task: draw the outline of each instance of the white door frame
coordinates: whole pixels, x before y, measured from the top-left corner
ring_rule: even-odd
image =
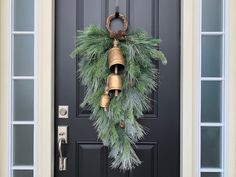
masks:
[[[54,88],[54,0],[38,0],[38,8],[37,12],[38,20],[38,99],[38,124],[37,171],[39,177],[53,177],[54,165]],[[196,69],[198,56],[197,51],[198,41],[197,36],[198,18],[199,16],[198,11],[197,0],[182,0],[181,5],[181,153],[180,155],[181,163],[180,167],[181,171],[181,177],[197,177],[197,159],[196,155],[197,149],[196,131],[197,125],[196,114],[196,98],[197,88],[196,76],[197,72]],[[9,177],[8,163],[9,151],[8,117],[9,112],[8,95],[9,92],[8,87],[8,59],[9,41],[8,43],[9,23],[10,23],[8,2],[5,0],[0,0],[0,90],[0,139],[1,143],[0,150],[0,177]],[[234,49],[236,45],[236,0],[229,0],[229,73],[229,107],[228,128],[227,133],[229,137],[227,153],[228,157],[228,165],[226,169],[229,177],[236,176],[236,108],[236,50]]]

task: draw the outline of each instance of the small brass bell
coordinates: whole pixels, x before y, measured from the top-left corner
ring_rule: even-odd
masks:
[[[108,61],[110,70],[113,72],[115,71],[115,67],[117,66],[119,71],[123,70],[124,69],[125,61],[121,50],[118,46],[118,40],[115,39],[113,43],[113,48],[110,49],[108,53]]]
[[[109,106],[110,100],[110,96],[108,95],[108,91],[104,91],[106,92],[101,96],[100,103],[100,107],[104,108],[104,111],[107,111],[107,109]]]
[[[117,74],[110,74],[108,77],[108,91],[113,93],[114,91],[116,97],[117,95],[118,97],[118,93],[122,90],[122,83],[121,76]]]
[[[125,124],[124,120],[121,120],[119,125],[120,127],[120,128],[124,129],[125,128]]]

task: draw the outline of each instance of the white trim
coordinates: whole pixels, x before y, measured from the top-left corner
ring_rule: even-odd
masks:
[[[34,170],[34,166],[14,166],[13,165],[12,170]]]
[[[223,7],[224,13],[223,11],[224,19],[223,17],[224,23],[224,33],[225,31],[224,38],[224,79],[224,105],[223,110],[225,111],[221,112],[225,115],[221,117],[224,117],[224,129],[223,134],[224,140],[223,138],[224,144],[223,142],[224,146],[223,148],[224,152],[223,157],[224,163],[222,167],[223,167],[224,171],[222,176],[227,177],[228,175],[228,170],[226,170],[228,166],[228,159],[229,161],[228,154],[228,145],[229,137],[228,133],[229,125],[228,126],[229,118],[229,10],[228,6],[229,0],[224,0],[224,9]]]
[[[221,97],[222,101],[222,108],[221,106],[222,111],[221,114],[222,112],[221,118],[222,116],[222,124],[223,122],[221,137],[222,140],[221,145],[222,152],[221,157],[221,166],[223,170],[222,172],[222,176],[225,177],[226,177],[225,173],[226,169],[225,162],[226,164],[226,159],[225,152],[227,148],[226,141],[226,135],[225,137],[226,130],[226,126],[227,126],[226,122],[228,118],[227,116],[226,118],[226,104],[227,100],[226,95],[226,89],[227,85],[226,84],[226,80],[229,78],[226,78],[226,60],[227,62],[228,58],[226,58],[226,34],[225,32],[227,27],[225,23],[226,16],[225,13],[226,13],[225,4],[227,0],[222,0],[222,8],[223,8],[222,12],[223,32],[224,32],[222,35],[222,54],[223,52],[222,59],[222,76],[224,79],[222,82],[222,93]]]
[[[33,125],[36,123],[33,121],[12,121],[12,125]]]
[[[37,177],[38,175],[37,169],[38,155],[38,124],[37,126],[38,118],[38,61],[38,33],[37,29],[38,25],[38,20],[37,13],[38,15],[37,4],[38,0],[34,0],[34,156],[33,154],[34,158],[33,165],[34,166],[33,177]]]
[[[224,35],[224,32],[201,32],[201,35],[205,36],[203,35],[212,36]]]
[[[236,44],[236,22],[235,24],[236,13],[235,9],[236,5],[236,1],[234,0],[227,0],[225,9],[229,10],[224,14],[228,14],[225,16],[227,17],[225,22],[227,25],[225,31],[226,29],[226,37],[227,35],[226,42],[229,44],[226,44],[227,49],[226,54],[228,61],[226,61],[226,67],[228,70],[226,74],[228,78],[226,81],[228,86],[227,90],[228,90],[227,96],[228,102],[227,104],[228,108],[226,108],[226,113],[228,117],[227,124],[226,134],[224,134],[228,137],[226,140],[227,146],[227,153],[226,151],[227,157],[227,164],[225,164],[226,170],[227,168],[225,176],[234,177],[236,176],[236,140],[236,111],[235,107],[236,103],[236,69],[235,71],[236,65],[236,52],[235,48]]]
[[[200,123],[200,126],[203,127],[222,127],[225,125],[222,123]]]
[[[198,50],[197,51],[197,57],[196,82],[197,92],[196,109],[196,113],[197,121],[196,119],[197,131],[196,135],[197,147],[197,151],[196,155],[197,157],[196,159],[197,163],[196,167],[197,167],[196,173],[196,177],[201,177],[201,136],[201,55],[202,49],[201,51],[202,36],[201,30],[202,32],[202,0],[197,0],[197,5],[196,7],[198,12],[197,19],[198,24],[197,29],[197,40],[198,38],[197,46]]]
[[[22,35],[33,35],[36,33],[33,31],[13,31],[12,34],[15,35],[19,35],[17,34]]]
[[[222,173],[223,171],[223,169],[219,168],[201,168],[200,172],[214,172],[212,173],[217,172]]]
[[[8,13],[9,19],[8,18],[9,23],[8,36],[9,41],[8,52],[9,59],[8,60],[8,81],[8,90],[10,90],[8,93],[8,105],[9,103],[8,110],[8,150],[9,148],[8,155],[8,173],[9,177],[11,177],[13,176],[12,167],[12,160],[13,162],[12,155],[12,133],[12,124],[11,126],[12,110],[11,106],[12,104],[12,79],[11,81],[12,73],[12,23],[13,17],[12,19],[13,4],[11,0],[10,0],[8,5],[9,5],[8,9]]]
[[[200,77],[201,81],[222,81],[225,79],[222,77],[201,77],[201,79]]]
[[[9,49],[10,49],[11,52],[9,60],[10,60],[9,71],[10,89],[10,98],[9,96],[10,102],[10,106],[9,104],[10,111],[9,124],[10,124],[9,128],[11,133],[9,134],[11,134],[10,138],[11,142],[9,148],[10,146],[10,154],[9,158],[10,166],[9,165],[10,171],[10,177],[13,177],[13,168],[12,170],[13,164],[13,137],[14,133],[13,132],[13,128],[12,124],[13,116],[12,110],[14,110],[13,105],[13,86],[12,76],[13,70],[13,60],[14,56],[13,54],[14,48],[14,44],[13,42],[14,38],[12,34],[14,23],[14,13],[13,15],[14,9],[14,1],[12,0],[10,0],[11,4],[10,11],[11,16],[10,21],[10,44],[11,44]]]
[[[197,49],[198,49],[196,41],[197,41],[197,32],[196,27],[198,27],[198,21],[195,19],[199,16],[197,10],[195,7],[199,0],[195,0],[191,1],[187,0],[182,0],[181,3],[181,56],[181,96],[180,94],[181,100],[181,143],[180,141],[181,149],[180,158],[181,162],[180,167],[180,171],[181,177],[196,177],[196,164],[197,166],[196,159],[196,145],[196,125],[195,121],[197,120],[196,115],[196,107],[195,101],[198,99],[195,93],[199,90],[196,87],[196,81],[195,77],[197,76],[197,68],[195,67],[197,64]]]
[[[12,76],[12,79],[15,80],[33,80],[36,78],[33,76]]]
[[[54,177],[54,97],[54,36],[54,22],[55,18],[54,7],[54,0],[38,0],[37,3],[38,9],[37,13],[38,17],[37,35],[38,39],[38,56],[39,60],[37,61],[38,65],[38,118],[37,122],[38,130],[38,136],[37,138],[38,142],[37,173],[38,177]]]

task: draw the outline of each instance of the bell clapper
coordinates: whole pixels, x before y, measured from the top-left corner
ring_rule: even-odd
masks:
[[[117,74],[118,74],[118,66],[116,64],[115,67],[114,73]]]
[[[119,124],[120,128],[124,129],[125,128],[125,124],[124,120],[121,120],[120,122],[120,126]]]
[[[119,66],[115,65],[115,74],[118,74],[118,67]],[[116,90],[115,91],[115,96],[118,96],[118,92],[120,91]]]
[[[118,96],[119,92],[118,90],[115,90],[115,96]]]

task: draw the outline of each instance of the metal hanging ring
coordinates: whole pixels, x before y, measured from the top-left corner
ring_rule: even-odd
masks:
[[[115,38],[116,39],[121,40],[125,38],[125,32],[127,31],[128,27],[128,21],[125,15],[119,13],[119,15],[120,16],[116,17],[116,13],[115,13],[111,14],[111,15],[107,17],[106,22],[106,28],[109,33],[111,38]],[[122,20],[123,24],[123,28],[117,32],[113,32],[110,28],[111,22],[115,19],[118,18]]]

